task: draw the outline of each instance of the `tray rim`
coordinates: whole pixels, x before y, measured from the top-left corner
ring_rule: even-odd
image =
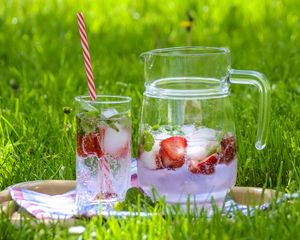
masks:
[[[61,194],[73,189],[76,187],[76,180],[59,180],[53,179],[55,180],[39,180],[22,182],[12,185],[12,187],[16,187],[29,189],[35,191],[45,193],[50,195]],[[275,198],[280,197],[281,193],[273,189],[271,189],[249,186],[234,186],[229,192],[229,196],[236,200],[238,204],[253,205],[259,205],[257,204],[251,204],[247,203],[247,198],[242,201],[238,201],[243,197],[255,196],[256,198],[260,198],[260,203],[264,203],[271,202]],[[0,192],[0,203],[7,201],[12,201],[11,197],[7,188]],[[55,193],[51,192],[50,193],[43,190],[47,187],[52,187],[55,186]],[[237,197],[237,199],[233,198]]]
[[[234,186],[229,193],[230,197],[239,204],[249,206],[255,206],[260,205],[265,203],[269,203],[275,198],[283,194],[273,189],[265,189],[256,187],[252,187]],[[76,184],[76,180],[38,180],[34,181],[30,181],[18,183],[11,186],[15,187],[24,188],[40,192],[43,192],[43,187],[48,186],[55,187],[56,190],[60,188],[60,192],[55,194],[61,194],[71,190],[75,188]],[[17,206],[13,200],[12,201],[8,188],[0,192],[0,212],[4,212],[10,219],[11,223],[19,227],[23,218],[21,214],[16,210],[18,210]],[[54,223],[58,223],[62,224],[66,226],[73,226],[76,222],[76,218],[64,219],[57,220],[49,219],[38,219],[32,218],[33,221],[31,223],[33,227],[41,221],[47,225]],[[237,198],[240,201],[236,201]]]

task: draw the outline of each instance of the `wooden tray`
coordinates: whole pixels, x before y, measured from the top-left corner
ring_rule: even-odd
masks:
[[[229,194],[232,199],[239,204],[252,206],[259,205],[263,203],[271,202],[274,198],[279,197],[275,190],[258,188],[254,187],[233,187]],[[16,185],[17,187],[24,188],[38,192],[47,194],[51,195],[62,194],[75,188],[76,181],[66,180],[42,180],[40,181],[33,181],[20,183]],[[21,216],[16,205],[12,200],[8,190],[3,190],[5,191],[0,192],[0,205],[2,205],[2,211],[11,217],[11,221],[15,223],[20,223]],[[64,220],[65,224],[70,224],[74,223],[75,219]]]

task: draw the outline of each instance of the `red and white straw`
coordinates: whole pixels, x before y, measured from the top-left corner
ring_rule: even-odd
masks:
[[[85,27],[83,13],[79,12],[81,13],[77,13],[77,17],[79,29],[80,36],[82,48],[84,59],[85,66],[87,79],[88,80],[88,84],[90,96],[93,102],[94,101],[96,100],[96,91],[94,81],[93,73],[91,64],[91,60],[89,52],[87,37],[86,33],[86,29]]]
[[[104,145],[105,129],[103,128],[99,128],[100,135],[98,138],[98,143],[99,143],[103,153],[102,158],[103,160],[101,165],[98,164],[98,169],[99,173],[102,172],[103,172],[104,181],[106,186],[106,191],[107,193],[111,193],[113,192],[111,179],[110,172],[110,168],[107,155],[104,151]],[[99,191],[103,191],[102,187]],[[102,184],[101,180],[100,183],[101,184]]]
[[[94,81],[93,73],[91,64],[91,60],[89,52],[88,44],[85,25],[84,20],[83,13],[79,12],[81,13],[77,13],[77,17],[80,36],[85,66],[90,96],[92,101],[96,101],[96,91]],[[98,176],[99,178],[102,171],[100,170],[103,170],[103,173],[106,187],[106,191],[112,193],[113,189],[112,188],[112,183],[110,177],[110,170],[108,160],[106,155],[104,152],[103,160],[102,165],[103,163],[103,169],[101,166],[100,161],[98,164],[99,175]],[[102,186],[101,187],[102,183],[101,181],[99,182],[100,186],[100,191],[102,192],[103,191]],[[104,132],[101,133],[102,137],[104,137]],[[103,143],[103,138],[101,142]],[[104,148],[101,145],[102,149]]]
[[[108,162],[107,155],[104,153],[103,157],[102,155],[103,161],[100,161],[100,159],[98,159],[98,175],[99,191],[105,195],[101,197],[104,199],[108,196],[110,196],[106,194],[113,193],[112,182],[111,183],[110,172],[109,164]],[[105,187],[103,187],[103,182],[105,185]],[[102,174],[103,172],[103,176]]]
[[[109,163],[107,157],[107,156],[104,152],[103,159],[104,157],[103,166],[104,169],[103,170],[105,182],[106,188],[107,193],[113,193],[112,184],[110,174],[110,168]]]

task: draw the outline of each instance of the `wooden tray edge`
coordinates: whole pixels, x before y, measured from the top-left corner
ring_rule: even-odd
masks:
[[[234,186],[229,193],[229,196],[239,204],[248,205],[258,205],[264,203],[271,202],[275,198],[279,197],[281,194],[271,189],[265,189],[254,187],[246,187]],[[32,181],[19,183],[13,186],[15,187],[24,188],[42,193],[51,195],[62,194],[75,188],[76,186],[76,180],[39,180],[37,181]],[[4,190],[0,192],[0,203],[6,202],[12,200],[8,190]]]

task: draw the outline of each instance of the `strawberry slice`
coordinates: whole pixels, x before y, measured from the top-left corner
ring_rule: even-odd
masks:
[[[184,137],[180,136],[175,136],[167,138],[162,141],[161,140],[159,154],[161,159],[162,165],[166,168],[171,168],[171,169],[180,167],[184,164],[186,152],[187,145],[187,141]]]
[[[214,173],[215,171],[215,165],[217,164],[218,160],[218,155],[216,152],[205,159],[199,162],[194,160],[190,160],[189,163],[188,167],[189,171],[193,173],[194,174],[199,174],[210,175]]]
[[[99,159],[103,154],[103,152],[101,147],[103,142],[103,134],[100,129],[99,133],[93,132],[90,133],[86,135],[82,138],[82,148],[85,154],[88,155],[96,155]]]
[[[159,153],[158,152],[155,156],[155,161],[156,169],[163,169],[164,167],[162,163],[161,157]]]
[[[90,155],[94,155],[95,151],[96,153],[96,148],[95,148],[97,144],[97,138],[95,134],[96,133],[90,133],[86,135],[85,135],[82,140],[83,144],[83,149],[86,154]]]
[[[219,162],[222,163],[229,164],[234,158],[236,154],[236,150],[235,137],[233,136],[229,136],[231,137],[224,137],[221,142],[221,149],[220,158]]]
[[[83,158],[87,157],[87,155],[83,149],[83,136],[82,136],[79,134],[77,134],[77,150],[76,148],[78,156],[83,157]]]

